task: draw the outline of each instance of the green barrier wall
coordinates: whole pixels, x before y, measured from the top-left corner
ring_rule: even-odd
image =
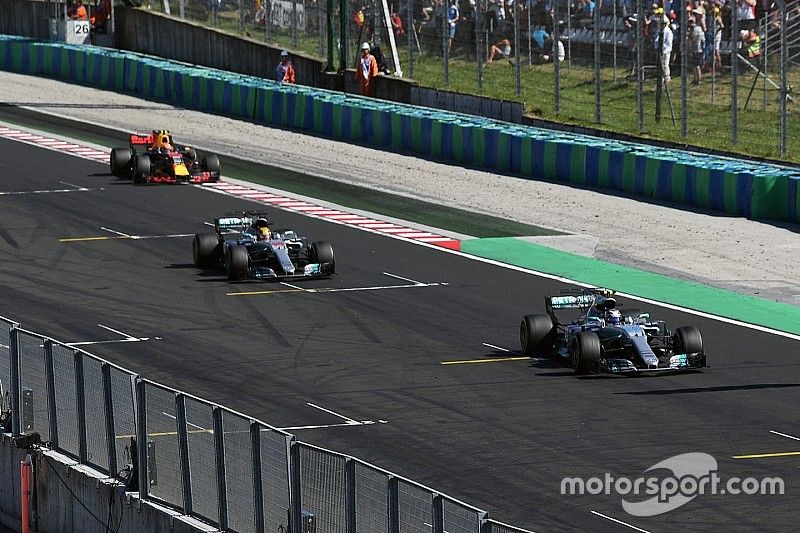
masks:
[[[395,150],[402,150],[458,163],[580,185],[611,189],[643,197],[707,208],[738,216],[800,222],[799,169],[720,157],[504,123],[485,118],[370,99],[304,86],[278,84],[269,80],[181,64],[152,57],[96,47],[37,41],[15,36],[0,36],[0,66],[3,70],[57,78],[109,90],[123,91],[189,108],[253,120],[272,125],[311,131],[320,135]]]

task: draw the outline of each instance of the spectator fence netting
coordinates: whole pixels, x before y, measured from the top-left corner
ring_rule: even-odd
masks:
[[[184,0],[185,18],[324,59],[333,57],[332,68],[354,67],[361,42],[379,45],[389,74],[397,75],[388,33],[396,33],[396,47],[401,75],[419,80],[423,86],[524,102],[527,116],[610,130],[726,150],[739,150],[767,157],[800,160],[800,121],[790,119],[799,109],[791,88],[800,82],[800,0],[771,4],[767,10],[758,7],[755,21],[735,21],[735,12],[723,9],[719,17],[681,11],[676,3],[659,1],[656,8],[645,0],[614,0],[596,3],[593,13],[579,0],[527,0],[517,3],[507,0],[457,0],[458,17],[453,30],[448,22],[455,14],[448,2],[400,0],[387,3],[390,21],[385,21],[383,3],[374,0],[333,2],[330,51],[325,2],[280,0],[205,1]],[[704,25],[702,53],[694,55],[691,20]],[[751,28],[758,41],[756,57],[751,57],[751,37],[740,37],[741,28]],[[169,0],[170,12],[179,17],[181,1]],[[695,83],[695,65],[700,69],[699,83]],[[391,20],[399,21],[402,28],[393,29]],[[662,42],[668,47],[671,38],[671,52],[665,54]],[[265,77],[273,70],[265,66]]]
[[[362,532],[397,531],[427,533],[433,529],[451,533],[526,532],[490,521],[484,511],[355,458],[296,440],[291,434],[214,403],[144,379],[134,373],[76,347],[20,328],[15,322],[0,317],[0,375],[7,398],[2,409],[21,424],[12,426],[12,435],[37,432],[45,444],[125,483],[137,469],[145,469],[137,490],[141,499],[157,501],[228,531],[253,532],[296,530],[320,533],[337,533],[353,529]]]

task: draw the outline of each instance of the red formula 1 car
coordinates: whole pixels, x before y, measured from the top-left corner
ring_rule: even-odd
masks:
[[[129,148],[113,148],[110,155],[111,173],[116,176],[129,177],[135,184],[152,183],[205,183],[220,181],[220,163],[217,155],[209,154],[200,157],[194,149],[188,146],[174,144],[171,133],[166,130],[155,130],[149,135],[131,134]]]

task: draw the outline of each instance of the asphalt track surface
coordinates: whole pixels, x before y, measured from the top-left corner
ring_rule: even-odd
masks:
[[[522,314],[540,311],[543,297],[567,285],[442,251],[275,209],[273,222],[335,245],[338,276],[296,284],[302,288],[369,289],[309,292],[274,283],[229,283],[223,277],[198,271],[191,263],[191,237],[126,238],[119,234],[142,236],[186,235],[209,228],[202,223],[227,211],[259,208],[257,204],[187,186],[136,186],[109,176],[105,165],[6,140],[0,140],[2,184],[0,193],[0,314],[22,322],[24,327],[69,342],[114,341],[122,337],[102,326],[146,341],[98,343],[84,348],[146,377],[236,409],[279,427],[328,426],[293,430],[300,440],[353,455],[489,511],[494,518],[538,531],[633,531],[592,511],[648,531],[796,531],[800,474],[796,455],[741,459],[732,456],[797,451],[800,442],[770,431],[798,437],[797,407],[800,403],[798,341],[672,310],[648,306],[650,313],[674,325],[695,324],[702,330],[711,369],[693,374],[639,378],[574,377],[570,370],[542,360],[518,359],[518,323]],[[703,495],[674,511],[654,517],[632,518],[620,508],[620,495],[561,496],[560,484],[563,477],[641,476],[653,463],[686,452],[707,452],[718,460],[720,477],[783,477],[787,487],[785,496]],[[308,403],[368,424],[337,426],[343,419]],[[491,362],[442,365],[446,362],[487,360]],[[102,236],[100,240],[59,240]],[[72,188],[76,191],[29,193]]]

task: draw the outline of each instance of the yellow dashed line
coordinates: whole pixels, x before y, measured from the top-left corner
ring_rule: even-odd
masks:
[[[485,363],[502,362],[513,361],[530,360],[530,357],[506,357],[504,358],[478,359],[469,360],[451,361],[443,361],[439,364],[444,365],[469,364]]]
[[[746,455],[732,456],[732,458],[737,459],[747,459],[766,458],[777,457],[796,456],[800,456],[800,451],[794,451],[790,452],[784,452],[772,453],[756,454]]]
[[[236,292],[226,293],[227,296],[241,296],[260,295],[264,295],[280,293],[299,292],[308,292],[301,289],[284,289],[282,290],[264,291],[242,292]]]

